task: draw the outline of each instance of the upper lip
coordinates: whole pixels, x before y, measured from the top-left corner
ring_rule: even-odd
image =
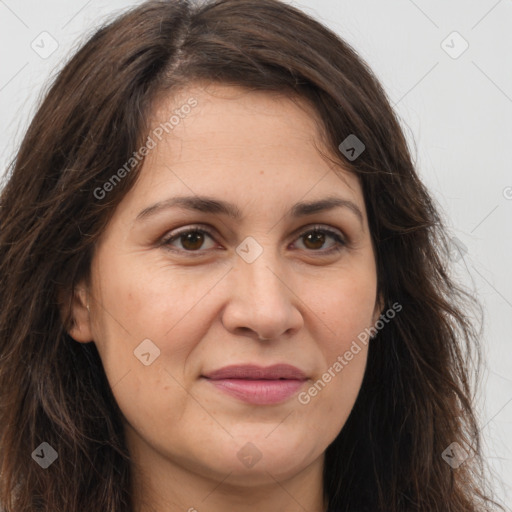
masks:
[[[255,365],[230,365],[208,373],[203,376],[212,380],[229,379],[248,379],[255,380],[259,379],[264,380],[274,380],[283,379],[304,380],[307,378],[304,372],[294,366],[286,364],[276,364],[271,366],[263,367]]]

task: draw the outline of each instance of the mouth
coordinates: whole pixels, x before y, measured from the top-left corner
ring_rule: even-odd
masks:
[[[280,403],[286,401],[298,391],[308,379],[304,372],[293,366],[285,364],[278,364],[268,367],[261,367],[253,365],[236,365],[228,366],[201,376],[210,383],[218,390],[244,402],[259,405],[268,405]]]

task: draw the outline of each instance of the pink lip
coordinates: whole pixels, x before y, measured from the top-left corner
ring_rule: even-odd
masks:
[[[303,372],[297,368],[286,364],[278,364],[268,367],[260,367],[253,365],[236,365],[228,366],[207,374],[203,376],[218,389],[248,403],[262,405],[279,403],[291,397],[303,384],[307,378]]]

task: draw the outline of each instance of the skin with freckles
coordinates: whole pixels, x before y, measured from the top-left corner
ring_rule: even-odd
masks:
[[[307,404],[301,404],[297,395],[319,380],[365,328],[372,326],[381,313],[376,294],[377,284],[376,265],[362,192],[357,177],[328,163],[314,147],[321,145],[313,111],[305,104],[300,107],[282,94],[249,91],[230,85],[196,85],[159,101],[151,119],[155,126],[169,119],[173,111],[193,96],[198,105],[148,153],[137,182],[118,206],[97,247],[92,263],[90,287],[83,283],[74,305],[75,326],[70,333],[77,342],[95,342],[115,397],[124,416],[127,443],[134,460],[136,511],[188,511],[325,511],[322,483],[324,452],[343,427],[359,392],[366,364],[366,346]],[[251,404],[221,391],[202,375],[231,364],[273,365],[279,363],[294,365],[308,376],[299,391],[278,404]],[[235,205],[241,216],[236,219],[222,213],[195,211],[165,203],[174,197],[203,196]],[[290,213],[296,203],[317,201],[334,197],[353,203],[300,216]],[[151,364],[144,365],[134,352],[146,338],[161,352]],[[249,262],[240,255],[240,246],[257,258]],[[244,455],[258,460],[255,464],[245,463]]]

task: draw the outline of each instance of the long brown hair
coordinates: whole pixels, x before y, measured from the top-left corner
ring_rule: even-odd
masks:
[[[276,0],[217,0],[196,4],[184,0],[147,2],[100,28],[59,73],[39,107],[11,167],[0,197],[0,503],[5,512],[66,511],[133,512],[130,458],[123,435],[121,417],[94,343],[76,343],[66,332],[73,321],[70,310],[75,284],[88,277],[94,246],[119,202],[133,185],[141,167],[140,162],[102,199],[95,193],[147,141],[150,112],[159,94],[169,95],[195,81],[218,82],[260,90],[282,92],[308,100],[317,112],[329,158],[360,177],[377,260],[378,292],[387,304],[398,302],[403,310],[370,342],[366,373],[357,401],[343,429],[326,451],[324,489],[331,510],[475,512],[489,509],[491,504],[474,405],[472,377],[477,377],[481,359],[477,332],[468,312],[479,311],[477,302],[450,277],[448,236],[435,203],[419,179],[397,118],[376,78],[352,48],[332,32],[297,9]],[[455,469],[441,454],[455,442],[471,450],[471,457]],[[366,147],[353,162],[341,153],[338,145],[353,133]],[[46,470],[35,463],[34,450],[47,442],[59,456]]]

